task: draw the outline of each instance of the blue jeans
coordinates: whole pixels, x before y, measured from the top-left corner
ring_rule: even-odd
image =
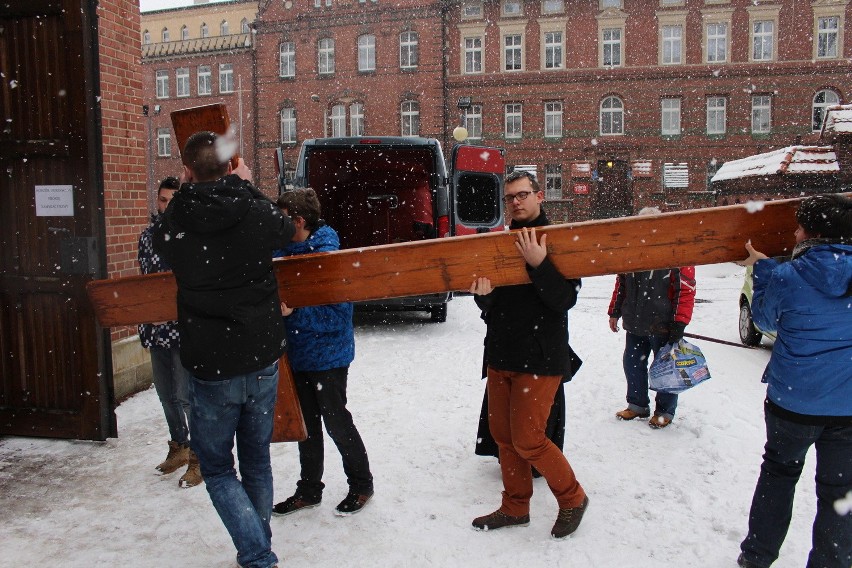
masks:
[[[271,548],[271,530],[269,522],[272,508],[273,484],[270,456],[270,446],[278,378],[277,363],[255,372],[215,381],[206,381],[193,376],[191,380],[191,447],[198,457],[202,475],[212,502],[230,535],[237,550],[237,561],[243,568],[269,568],[279,561]],[[241,480],[237,478],[234,466],[233,448],[235,435]]]
[[[848,499],[852,490],[852,426],[819,426],[798,424],[765,411],[767,437],[761,470],[751,505],[748,534],[741,545],[742,557],[762,568],[768,568],[777,558],[791,521],[795,487],[802,471],[807,452],[812,445],[816,446],[816,477],[817,510],[812,531],[812,547],[806,568],[849,568],[852,564],[852,513],[839,514],[834,507],[835,502]]]
[[[626,332],[626,344],[623,356],[623,366],[627,384],[627,400],[628,408],[636,412],[645,413],[649,412],[648,375],[649,357],[652,351],[655,355],[661,347],[666,344],[666,336],[641,336]],[[674,417],[678,399],[678,394],[662,393],[657,393],[655,399],[655,413],[670,419]]]
[[[152,367],[153,382],[163,409],[170,435],[170,439],[182,445],[188,445],[189,431],[187,418],[190,414],[189,389],[189,373],[182,365],[180,357],[180,349],[152,346],[150,352]]]

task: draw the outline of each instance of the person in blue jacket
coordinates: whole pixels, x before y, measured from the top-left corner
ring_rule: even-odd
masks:
[[[301,468],[300,479],[295,494],[274,506],[273,514],[287,515],[302,509],[318,506],[322,500],[324,459],[323,421],[330,437],[340,452],[349,487],[348,495],[335,509],[335,515],[343,516],[358,513],[373,495],[373,479],[365,446],[348,409],[346,391],[349,365],[354,359],[353,307],[351,303],[291,308],[282,303],[288,342],[288,354],[307,431],[307,439],[298,444]],[[284,250],[275,252],[273,256],[288,256],[339,250],[338,234],[320,219],[321,207],[314,189],[300,189],[283,193],[277,204],[294,222],[297,231],[291,242]]]
[[[790,262],[778,263],[747,244],[748,258],[738,264],[754,266],[754,292],[752,310],[755,323],[763,330],[778,332],[773,351],[762,380],[768,385],[764,404],[767,439],[761,469],[750,510],[748,534],[742,542],[738,565],[743,568],[768,568],[777,558],[791,519],[794,493],[810,446],[816,446],[816,480],[817,510],[812,531],[812,546],[806,568],[850,568],[852,564],[852,452],[852,200],[836,193],[805,198],[797,211],[796,245]]]

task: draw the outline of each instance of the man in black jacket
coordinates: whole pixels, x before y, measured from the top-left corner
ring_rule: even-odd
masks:
[[[296,230],[289,218],[251,184],[251,172],[240,159],[239,167],[231,173],[225,142],[212,132],[198,132],[188,139],[182,153],[185,181],[165,212],[164,221],[154,235],[154,246],[172,268],[178,285],[177,299],[183,363],[190,374],[191,446],[197,456],[210,498],[237,547],[237,563],[246,568],[269,568],[279,561],[271,548],[272,475],[269,448],[271,439],[278,374],[277,362],[286,345],[276,279],[272,268],[272,251],[288,244]],[[232,448],[236,435],[241,479],[236,477]]]
[[[491,514],[474,519],[473,525],[478,531],[529,525],[529,505],[533,490],[531,465],[545,478],[558,503],[559,512],[551,533],[554,538],[565,538],[577,529],[589,501],[563,453],[544,433],[555,393],[570,365],[567,337],[567,310],[575,304],[581,283],[579,279],[566,279],[547,257],[546,234],[537,240],[536,227],[547,225],[548,221],[540,206],[544,196],[534,176],[526,171],[516,171],[506,177],[504,199],[512,218],[510,229],[518,229],[516,246],[526,262],[526,267],[531,283],[493,288],[488,277],[478,277],[469,288],[487,321],[486,349],[488,382],[489,427],[498,447],[504,489],[501,507]]]

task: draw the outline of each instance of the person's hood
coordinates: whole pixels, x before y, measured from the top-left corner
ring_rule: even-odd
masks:
[[[339,249],[339,238],[336,232],[330,227],[321,222],[320,226],[303,242],[290,242],[284,250],[284,255],[289,256],[337,250]]]
[[[809,249],[806,253],[792,261],[793,267],[807,283],[823,293],[831,297],[841,297],[852,293],[852,245],[829,244],[815,246]]]
[[[235,225],[241,221],[250,209],[253,195],[249,188],[250,184],[235,175],[228,175],[215,181],[209,182],[185,183],[174,195],[165,214],[173,224],[181,230],[206,234],[219,232]]]

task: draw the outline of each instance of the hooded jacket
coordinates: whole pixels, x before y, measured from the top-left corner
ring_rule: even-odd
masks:
[[[778,332],[772,354],[762,379],[768,384],[767,399],[770,411],[773,405],[799,415],[830,417],[852,417],[852,245],[826,244],[811,247],[791,262],[780,263],[772,259],[760,260],[754,264],[754,290],[752,309],[753,320],[762,330]]]
[[[163,223],[154,230],[154,249],[172,267],[178,286],[177,300],[182,362],[189,372],[202,380],[221,380],[262,369],[270,365],[284,352],[286,345],[277,286],[272,267],[272,251],[288,244],[295,231],[292,223],[275,205],[248,182],[235,175],[227,175],[215,181],[185,184],[175,194],[164,215]]]
[[[151,217],[151,223],[140,235],[138,245],[138,262],[142,274],[150,274],[170,271],[170,269],[153,249],[153,235],[155,227],[162,222],[162,214],[154,213]],[[146,348],[159,347],[170,349],[176,349],[180,347],[180,338],[176,320],[157,324],[139,324],[138,333],[142,346]]]
[[[671,330],[673,322],[678,322],[684,326],[689,325],[693,311],[696,288],[695,269],[692,265],[686,267],[622,274],[618,275],[608,311],[610,317],[622,319],[622,326],[626,331],[639,336],[667,336]]]

